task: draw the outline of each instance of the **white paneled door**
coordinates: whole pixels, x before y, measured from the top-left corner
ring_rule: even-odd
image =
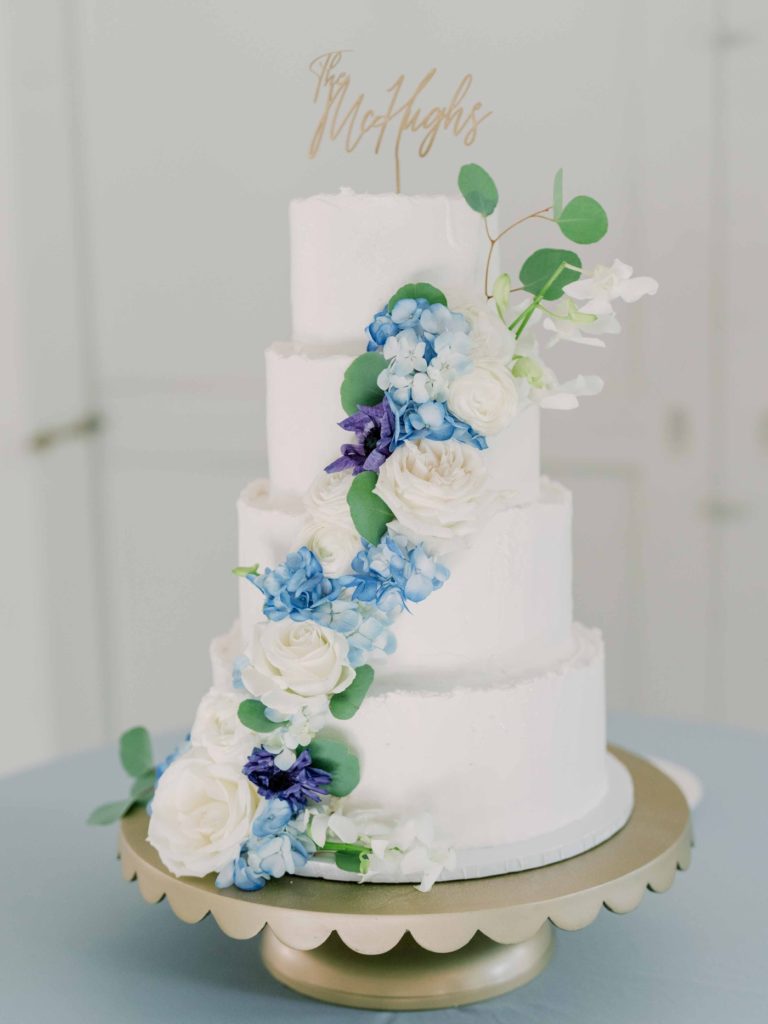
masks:
[[[334,4],[274,7],[266,24],[260,4],[143,0],[0,0],[0,225],[6,245],[0,250],[2,446],[2,641],[11,713],[0,717],[0,770],[108,737],[139,721],[156,728],[184,725],[208,681],[207,644],[234,617],[235,501],[239,488],[264,469],[262,352],[289,330],[286,208],[290,197],[347,185],[376,192],[392,187],[389,163],[361,150],[351,156],[329,146],[312,162],[306,153],[314,118],[308,63],[321,48],[348,48],[360,86],[379,90],[401,71],[413,77],[434,63],[443,81],[472,70],[477,92],[494,111],[470,156],[494,170],[509,220],[546,203],[553,171],[563,165],[568,192],[594,191],[611,213],[612,231],[593,256],[621,258],[662,282],[657,297],[625,311],[625,331],[604,351],[555,351],[557,370],[601,373],[608,387],[576,413],[545,416],[544,467],[575,491],[575,600],[579,617],[607,632],[610,701],[615,707],[727,720],[768,729],[762,623],[766,621],[768,358],[761,334],[760,289],[766,254],[766,145],[757,98],[766,91],[768,23],[758,0],[572,4],[516,5],[490,0],[478,10],[458,0],[390,1],[385,19],[379,0],[334,0]],[[427,161],[404,153],[406,191],[448,191],[467,152],[454,140],[442,139]],[[513,270],[532,245],[556,244],[544,224],[506,238],[505,258]]]

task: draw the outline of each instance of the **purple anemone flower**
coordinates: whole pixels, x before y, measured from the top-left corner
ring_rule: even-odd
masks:
[[[267,799],[279,798],[289,803],[295,815],[310,801],[317,802],[327,795],[327,788],[331,781],[331,775],[323,769],[312,767],[312,759],[308,750],[302,751],[290,767],[284,770],[275,765],[275,755],[260,746],[252,751],[242,770],[244,774],[256,787],[260,795]]]
[[[341,446],[342,455],[328,466],[325,471],[331,473],[342,471],[351,468],[355,475],[363,471],[378,471],[391,453],[390,449],[394,433],[395,422],[393,413],[387,399],[375,406],[359,406],[357,412],[340,422],[339,426],[346,430],[354,432],[356,436],[356,443],[346,443]]]

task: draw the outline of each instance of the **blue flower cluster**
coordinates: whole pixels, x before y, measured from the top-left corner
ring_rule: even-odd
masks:
[[[409,329],[413,330],[419,339],[430,344],[441,334],[449,330],[459,330],[465,333],[469,332],[469,325],[463,315],[451,312],[446,306],[440,303],[431,304],[425,298],[398,300],[390,313],[386,307],[375,314],[367,329],[368,338],[367,351],[381,351],[389,338]]]
[[[258,891],[271,879],[294,873],[302,868],[316,851],[315,843],[297,823],[290,802],[276,798],[262,801],[252,825],[251,834],[235,860],[218,874],[215,885],[219,888],[227,888],[232,885],[247,891]]]
[[[464,315],[453,312],[440,302],[431,304],[425,299],[400,299],[390,313],[386,308],[377,313],[368,327],[368,350],[382,353],[389,364],[378,379],[394,417],[394,429],[390,444],[392,452],[406,441],[422,438],[439,441],[452,439],[482,449],[488,448],[485,438],[449,410],[448,397],[451,382],[472,369],[470,326]]]
[[[334,599],[339,594],[338,582],[326,576],[319,560],[306,546],[288,554],[285,562],[274,569],[267,569],[261,576],[247,577],[265,596],[264,613],[267,618],[277,621],[290,617],[298,622],[315,618],[318,607]]]
[[[406,601],[419,602],[424,600],[435,590],[440,588],[450,575],[449,570],[429,555],[421,544],[414,545],[387,533],[380,543],[375,546],[364,540],[362,549],[352,562],[353,575],[346,579],[352,580],[353,596],[362,601],[374,604],[386,610],[388,606],[403,610]]]

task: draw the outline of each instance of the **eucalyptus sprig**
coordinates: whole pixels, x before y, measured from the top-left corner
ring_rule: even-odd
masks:
[[[121,763],[125,771],[133,780],[128,798],[101,805],[92,812],[88,819],[88,824],[97,825],[112,824],[127,814],[136,806],[144,806],[150,802],[154,794],[157,773],[153,760],[151,742],[148,731],[143,727],[136,727],[126,731],[119,738],[119,754]]]
[[[561,298],[565,287],[581,277],[582,264],[578,255],[570,250],[558,249],[538,249],[526,259],[519,273],[520,285],[513,288],[508,274],[501,274],[489,292],[489,275],[493,252],[500,239],[514,228],[531,219],[542,219],[556,224],[567,239],[578,244],[593,244],[605,236],[608,226],[607,216],[601,205],[589,196],[576,196],[563,206],[563,169],[556,173],[553,185],[552,203],[514,221],[494,236],[489,229],[488,218],[497,208],[499,196],[497,186],[488,172],[477,164],[466,164],[460,170],[458,180],[459,188],[468,205],[482,215],[489,244],[484,279],[484,291],[487,299],[494,298],[499,315],[504,322],[511,292],[526,291],[534,296],[530,304],[508,327],[519,336],[542,301]]]

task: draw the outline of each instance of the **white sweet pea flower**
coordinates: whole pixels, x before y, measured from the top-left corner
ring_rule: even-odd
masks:
[[[556,316],[545,316],[542,327],[549,332],[548,347],[552,347],[562,340],[597,347],[605,347],[605,343],[599,336],[605,334],[616,334],[621,332],[621,325],[613,312],[603,316],[586,313],[576,307],[571,298],[557,303],[551,310]]]
[[[534,400],[543,408],[568,410],[578,407],[579,403],[578,398],[596,395],[602,391],[604,381],[597,375],[579,375],[575,378],[561,384],[556,382],[546,390],[535,396]]]
[[[204,696],[200,702],[191,731],[190,740],[193,747],[202,749],[214,761],[221,763],[232,763],[241,768],[256,743],[254,733],[243,725],[238,718],[238,709],[244,697],[242,692],[211,689]]]
[[[173,762],[162,775],[154,795],[147,839],[157,851],[164,865],[176,876],[202,877],[222,870],[238,856],[242,844],[248,836],[260,800],[257,790],[242,773],[240,765],[214,762],[202,751],[193,748]]]
[[[618,299],[631,303],[646,295],[654,295],[658,289],[658,281],[649,277],[632,278],[633,268],[616,259],[610,267],[600,265],[595,268],[590,276],[582,278],[568,285],[563,289],[565,294],[577,301],[585,301],[585,305],[581,307],[581,312],[605,316],[612,314],[612,302]]]
[[[319,710],[330,696],[347,688],[354,680],[355,672],[348,662],[349,646],[346,636],[312,621],[297,622],[287,618],[283,620],[256,624],[246,655],[250,665],[242,670],[243,683],[248,691],[273,710],[292,715],[306,707],[313,713]]]

